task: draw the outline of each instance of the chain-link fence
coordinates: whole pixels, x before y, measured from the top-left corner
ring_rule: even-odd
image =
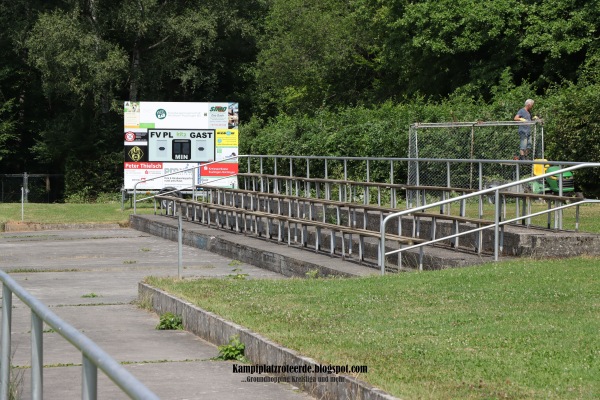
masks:
[[[499,160],[499,162],[486,164],[482,175],[483,181],[479,182],[479,166],[475,163],[454,163],[450,166],[439,162],[420,162],[414,161],[409,163],[408,184],[426,186],[438,186],[477,189],[491,184],[504,183],[515,180],[515,169],[512,161],[519,158],[519,126],[527,126],[530,130],[530,148],[526,160],[544,159],[543,124],[539,121],[525,122],[501,121],[499,122],[469,122],[412,124],[409,131],[409,158],[473,160]],[[522,170],[520,176],[531,173],[531,166],[528,171]]]
[[[24,173],[20,174],[0,174],[0,203],[10,203],[21,202],[21,196],[23,196],[25,202],[38,203],[51,203],[62,200],[64,192],[64,175],[60,174],[33,174]]]

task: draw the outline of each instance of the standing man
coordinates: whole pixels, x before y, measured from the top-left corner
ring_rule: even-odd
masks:
[[[519,159],[522,160],[527,159],[529,151],[531,148],[531,125],[519,125],[518,131],[520,138],[520,155]],[[519,121],[523,122],[532,120],[531,115],[531,111],[535,101],[531,99],[527,99],[523,108],[518,111],[514,118],[515,121]]]

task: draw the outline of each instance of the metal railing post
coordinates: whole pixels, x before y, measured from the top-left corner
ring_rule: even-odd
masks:
[[[32,399],[37,400],[43,400],[43,321],[32,309],[31,318],[31,358],[31,381]]]
[[[381,235],[379,250],[379,254],[378,259],[380,263],[380,267],[381,275],[385,275],[385,235],[386,237],[385,229],[385,225],[386,219],[384,219],[384,220],[381,224],[380,237]],[[401,221],[399,218],[398,225],[399,223],[400,225]],[[401,253],[397,256],[401,257]]]
[[[137,189],[137,184],[134,185],[133,194],[133,214],[136,215],[136,213],[137,207],[136,209],[137,201],[137,192],[136,187]]]
[[[95,364],[91,362],[87,356],[83,355],[82,358],[83,362],[82,369],[83,367],[82,376],[82,400],[97,400],[97,368]]]
[[[182,238],[183,234],[182,227],[183,222],[182,221],[182,207],[180,203],[179,205],[178,220],[178,278],[181,279],[182,277],[182,259],[183,255],[182,246]]]
[[[500,197],[499,190],[495,190],[495,207],[494,230],[494,261],[498,261],[499,257],[499,232],[500,228],[499,224],[500,220]]]
[[[1,349],[2,353],[0,359],[0,400],[9,400],[10,371],[11,369],[11,342],[12,308],[12,292],[5,283],[3,284],[2,315],[2,328]]]

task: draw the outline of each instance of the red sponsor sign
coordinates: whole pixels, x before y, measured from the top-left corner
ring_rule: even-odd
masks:
[[[161,162],[126,162],[124,166],[125,169],[163,169],[163,163]]]
[[[200,173],[202,177],[224,177],[237,174],[238,172],[238,163],[212,163],[214,164],[204,165],[200,168]]]

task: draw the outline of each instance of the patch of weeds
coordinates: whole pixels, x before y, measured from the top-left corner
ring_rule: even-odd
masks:
[[[44,368],[53,368],[72,367],[79,367],[83,365],[80,363],[56,363],[54,364],[50,364],[44,365]]]
[[[132,304],[134,304],[138,307],[145,310],[149,311],[153,311],[152,303],[153,297],[151,293],[149,292],[141,292],[143,293],[139,294],[138,298],[132,301]]]
[[[237,267],[243,265],[243,263],[241,261],[233,259],[233,260],[230,261],[228,265],[232,267]]]
[[[93,292],[87,294],[85,294],[80,297],[84,298],[95,298],[99,297],[99,295]]]
[[[240,280],[244,280],[247,278],[248,274],[242,273],[242,270],[238,268],[231,270],[236,274],[231,274],[227,275],[228,278],[233,279]]]
[[[10,374],[8,389],[8,400],[17,400],[22,398],[23,386],[24,373],[25,371],[21,369],[16,369],[15,367],[11,367]]]
[[[13,268],[15,269],[10,269],[5,272],[10,273],[33,273],[54,272],[81,272],[81,270],[77,269],[51,269],[29,268]]]
[[[182,321],[182,317],[169,312],[166,312],[160,316],[160,320],[158,325],[156,327],[157,330],[182,330],[183,328]]]
[[[141,248],[140,251],[144,252],[148,252],[152,250],[148,248]]]
[[[125,264],[134,264],[138,262],[134,260],[133,260],[126,260],[122,263]]]
[[[43,333],[54,333],[56,332],[55,329],[51,328],[49,328],[44,330],[43,329]]]
[[[120,364],[123,365],[141,365],[154,364],[171,363],[175,362],[180,363],[185,363],[194,362],[205,361],[205,359],[189,359],[179,360],[175,361],[166,359],[163,359],[159,360],[137,361],[121,361]]]
[[[119,305],[123,305],[128,303],[119,302],[115,302],[113,303],[89,303],[69,304],[62,304],[52,305],[51,307],[61,308],[64,307],[93,307],[104,306]]]
[[[13,360],[16,349],[15,349],[10,357],[9,368],[10,369],[9,374],[8,389],[6,394],[8,395],[7,399],[12,400],[17,400],[22,398],[23,391],[24,377],[24,373],[25,371],[17,366],[13,365]]]
[[[320,273],[318,269],[311,269],[305,273],[305,275],[307,279],[316,279],[320,277]]]
[[[36,238],[45,239],[56,236],[58,235],[5,235],[7,236],[3,236],[3,238],[14,239],[19,239]]]
[[[213,360],[235,360],[247,363],[249,361],[244,354],[245,350],[245,344],[241,342],[238,335],[235,335],[230,338],[229,344],[225,345],[218,346],[219,354],[217,357],[213,358]]]

